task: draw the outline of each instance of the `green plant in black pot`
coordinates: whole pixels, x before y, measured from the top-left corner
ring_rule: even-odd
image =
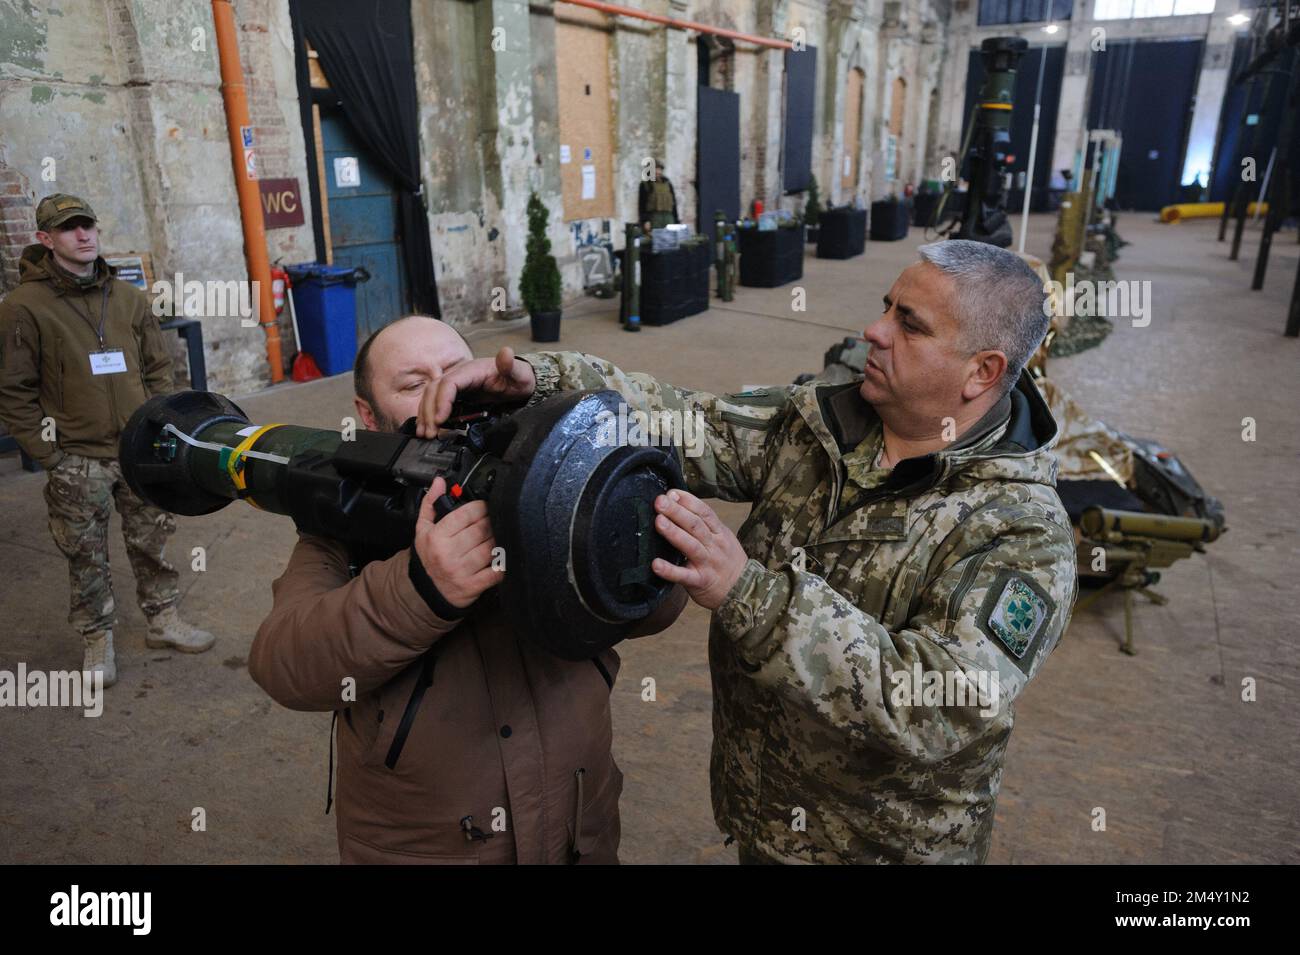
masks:
[[[526,257],[520,283],[520,295],[529,314],[533,342],[558,342],[560,334],[562,280],[555,258],[551,253],[551,244],[547,234],[549,211],[535,192],[530,194],[527,210],[529,227],[526,245]]]
[[[807,228],[807,242],[816,242],[819,234],[819,220],[822,209],[817,182],[815,176],[810,176],[807,199],[804,212],[804,221]]]

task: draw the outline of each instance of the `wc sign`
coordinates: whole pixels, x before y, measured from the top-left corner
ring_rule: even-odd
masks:
[[[259,179],[259,188],[263,210],[265,228],[270,229],[286,228],[304,224],[304,216],[297,178]]]

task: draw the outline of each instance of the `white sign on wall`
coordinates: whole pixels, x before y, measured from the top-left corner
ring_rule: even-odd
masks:
[[[582,178],[581,199],[588,200],[595,198],[596,188],[596,181],[595,168],[594,164],[584,164],[581,168]]]
[[[565,144],[561,144],[560,149],[560,164],[569,164],[571,161],[571,150],[569,145]]]
[[[354,187],[360,187],[359,163],[357,157],[348,157],[335,157],[334,162],[334,176],[336,186],[341,188]]]

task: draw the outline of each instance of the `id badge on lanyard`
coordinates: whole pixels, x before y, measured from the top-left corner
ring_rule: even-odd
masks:
[[[101,299],[101,315],[99,325],[96,333],[99,340],[100,348],[89,353],[89,357],[92,374],[96,376],[101,375],[123,373],[128,370],[123,349],[106,348],[104,342],[104,328],[106,320],[107,303],[109,287],[105,284]],[[91,322],[93,329],[93,318]]]
[[[127,372],[127,367],[124,352],[120,349],[108,349],[89,353],[92,375],[98,375],[113,374]]]

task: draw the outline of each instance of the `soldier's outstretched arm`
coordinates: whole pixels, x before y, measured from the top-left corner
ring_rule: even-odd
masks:
[[[688,490],[701,497],[716,497],[733,501],[752,501],[763,482],[769,459],[768,436],[779,431],[780,423],[790,411],[788,388],[775,388],[724,396],[681,389],[645,374],[625,372],[602,358],[575,352],[521,354],[519,358],[531,366],[536,379],[535,402],[562,390],[613,389],[626,400],[628,412],[644,416],[631,420],[647,422],[656,415],[661,434],[671,427]]]
[[[1055,646],[1068,622],[1076,591],[1075,549],[1071,531],[1038,505],[1023,504],[1010,516],[1004,508],[973,513],[954,533],[962,536],[943,564],[918,584],[913,613],[903,626],[892,631],[816,575],[787,564],[772,572],[752,558],[716,613],[741,666],[834,731],[847,734],[860,743],[924,763],[935,763],[958,753],[996,725],[1006,726],[1007,709]]]

